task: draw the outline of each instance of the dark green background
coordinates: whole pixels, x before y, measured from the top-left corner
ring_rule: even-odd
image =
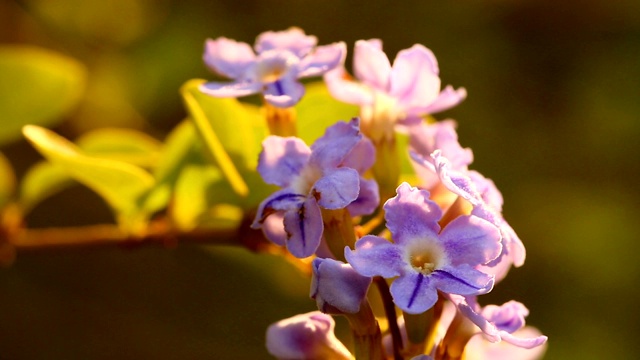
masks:
[[[110,125],[138,127],[160,138],[185,116],[178,94],[178,86],[194,77],[212,78],[200,61],[204,38],[223,36],[251,43],[259,32],[298,26],[324,43],[346,40],[350,52],[357,39],[381,38],[388,56],[419,42],[432,49],[439,60],[443,84],[466,87],[469,97],[461,106],[435,117],[457,119],[461,143],[472,148],[476,159],[472,167],[494,180],[505,196],[505,216],[523,240],[528,250],[527,261],[485,298],[498,303],[512,299],[524,302],[532,312],[527,321],[550,337],[547,359],[631,359],[637,357],[640,318],[638,310],[639,254],[639,175],[640,2],[634,0],[596,1],[511,0],[435,1],[221,1],[116,0],[108,6],[73,0],[47,1],[1,1],[0,6],[0,42],[36,44],[74,57],[87,65],[94,94],[119,94],[118,102],[109,96],[95,96],[92,104],[83,104],[57,131],[71,138],[92,127]],[[306,281],[277,258],[181,245],[175,251],[156,248],[23,253],[12,268],[0,271],[0,359],[177,359],[266,357],[262,338],[267,323],[314,308],[306,298]],[[78,187],[46,201],[27,219],[31,226],[54,226],[110,221],[109,212],[96,196]],[[23,141],[3,149],[20,175],[37,156]],[[264,268],[275,269],[265,276]]]

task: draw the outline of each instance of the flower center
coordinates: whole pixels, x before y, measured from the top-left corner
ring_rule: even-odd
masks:
[[[258,61],[256,68],[256,76],[259,81],[263,83],[271,83],[276,81],[286,74],[298,60],[294,55],[287,51],[275,51],[268,51],[260,55],[260,61]]]
[[[436,239],[428,238],[420,238],[422,239],[417,239],[407,246],[406,259],[408,264],[415,270],[425,275],[429,275],[434,271],[447,263],[447,259],[445,255],[444,250]]]
[[[308,194],[315,183],[317,181],[322,177],[322,171],[316,167],[307,165],[303,168],[298,176],[292,181],[291,186],[297,194]]]

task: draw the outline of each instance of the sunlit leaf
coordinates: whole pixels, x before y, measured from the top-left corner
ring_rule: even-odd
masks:
[[[71,177],[98,193],[115,211],[120,225],[128,231],[138,231],[146,215],[139,212],[139,201],[152,187],[155,181],[151,175],[140,168],[130,164],[114,160],[92,157],[82,153],[76,145],[56,134],[46,129],[35,126],[25,126],[23,131],[26,138],[35,146],[38,151],[50,161],[62,167]]]
[[[63,167],[55,163],[43,161],[32,166],[27,172],[23,178],[20,185],[20,190],[19,201],[22,208],[23,212],[27,213],[36,205],[45,199],[59,192],[72,185],[74,181]]]
[[[12,197],[16,187],[16,180],[14,172],[12,167],[10,163],[2,153],[0,153],[0,208],[2,208],[9,200]]]
[[[339,121],[346,121],[358,115],[359,111],[357,106],[343,103],[333,98],[328,91],[324,82],[314,82],[306,85],[306,93],[300,102],[295,106],[297,113],[297,124],[298,136],[304,140],[307,144],[313,143],[316,139],[324,134],[326,128]]]
[[[203,140],[206,148],[211,156],[215,164],[220,170],[232,187],[235,192],[242,196],[246,196],[249,190],[244,180],[238,171],[237,166],[230,157],[221,140],[225,138],[223,133],[220,137],[212,124],[223,120],[214,116],[213,120],[209,118],[202,105],[198,101],[199,92],[197,87],[203,82],[199,80],[191,80],[184,85],[181,89],[181,93],[190,117],[194,121],[195,126]],[[237,133],[244,134],[241,128],[235,130]],[[232,111],[231,116],[236,115],[240,117],[239,112],[233,113]]]
[[[171,215],[178,228],[185,231],[191,230],[198,226],[206,223],[215,224],[224,220],[225,224],[238,226],[243,214],[237,206],[230,205],[239,203],[239,197],[232,190],[218,169],[211,166],[190,165],[183,169],[175,188],[174,199]],[[225,214],[220,211],[226,208],[232,209],[230,213]]]
[[[39,125],[48,127],[56,124],[61,120],[63,115],[72,109],[80,100],[85,85],[86,71],[83,65],[75,60],[49,50],[31,46],[0,46],[0,118],[2,122],[0,129],[0,144],[20,138],[20,133],[22,126],[29,124]]]
[[[88,155],[103,158],[121,161],[144,167],[154,167],[157,163],[159,158],[162,145],[159,141],[146,134],[136,130],[121,128],[102,128],[84,134],[76,140],[76,144]]]

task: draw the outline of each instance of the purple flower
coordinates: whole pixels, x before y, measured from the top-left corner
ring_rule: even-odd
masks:
[[[464,88],[455,90],[449,85],[442,92],[437,61],[433,53],[422,45],[417,44],[410,48],[399,52],[392,66],[382,48],[382,43],[379,39],[357,41],[355,45],[353,67],[355,75],[359,83],[346,79],[344,68],[338,68],[326,74],[325,79],[333,96],[342,101],[367,107],[373,107],[375,112],[385,112],[398,120],[416,120],[425,115],[445,110],[456,105],[466,97],[466,92]]]
[[[462,172],[451,169],[452,167],[448,159],[444,157],[440,151],[436,151],[431,156],[435,163],[435,170],[443,184],[452,192],[468,201],[473,207],[472,214],[488,221],[498,227],[501,233],[503,245],[503,254],[488,265],[493,266],[503,261],[502,257],[504,256],[517,267],[523,265],[526,255],[524,245],[510,225],[505,221],[500,212],[502,207],[502,197],[492,181],[485,178],[480,174],[476,172]]]
[[[216,73],[234,80],[230,83],[208,82],[200,87],[201,92],[218,97],[239,97],[262,92],[266,101],[275,107],[290,107],[296,104],[304,94],[304,86],[297,80],[300,78],[318,76],[339,65],[343,60],[346,53],[346,46],[342,42],[324,46],[316,46],[317,40],[315,36],[307,36],[301,29],[291,28],[285,31],[262,33],[257,39],[255,45],[256,54],[248,44],[221,37],[215,40],[210,39],[206,41],[203,58],[206,65]]]
[[[547,337],[542,335],[534,337],[523,338],[512,335],[525,326],[525,318],[529,313],[528,309],[521,303],[514,301],[509,301],[501,306],[489,305],[481,309],[474,297],[450,296],[451,299],[461,313],[479,327],[486,339],[491,342],[498,342],[503,341],[521,348],[529,349],[537,347],[543,344],[547,341]]]
[[[371,145],[361,145],[364,138],[359,131],[359,119],[355,118],[348,123],[340,122],[328,128],[325,134],[309,148],[302,140],[292,137],[269,136],[263,143],[263,150],[260,155],[258,169],[265,182],[283,187],[261,203],[252,227],[260,228],[267,224],[265,235],[275,243],[282,244],[283,237],[277,236],[277,222],[266,221],[273,215],[281,216],[286,236],[285,242],[290,252],[295,256],[301,258],[313,255],[320,243],[323,231],[323,223],[320,208],[332,210],[345,208],[353,204],[354,210],[360,214],[370,213],[376,208],[379,201],[376,183],[363,179],[359,173],[367,169],[361,166],[355,169],[344,165],[353,163],[352,156],[357,157],[367,152]]]
[[[427,161],[433,162],[429,155],[438,149],[450,161],[453,169],[460,171],[466,171],[469,164],[473,163],[473,155],[472,150],[468,148],[464,148],[459,144],[455,121],[451,120],[446,120],[431,124],[427,124],[423,122],[408,127],[409,133],[409,143],[411,150],[420,155]],[[427,168],[421,164],[412,163],[425,188],[430,189],[440,182],[439,178],[433,167]]]
[[[454,294],[467,295],[476,295],[486,293],[492,289],[494,281],[493,277],[474,269],[478,265],[486,263],[496,258],[501,252],[500,235],[498,229],[488,222],[476,216],[461,216],[452,221],[441,231],[438,222],[442,216],[442,211],[433,201],[429,200],[429,192],[410,187],[406,182],[397,188],[397,196],[387,201],[384,207],[387,226],[392,235],[393,243],[376,236],[368,235],[357,241],[355,251],[345,248],[345,257],[355,270],[365,276],[381,276],[385,278],[399,277],[394,280],[390,290],[397,306],[407,313],[422,313],[434,305],[438,297],[437,291]]]
[[[312,263],[313,274],[310,294],[311,298],[315,299],[319,310],[325,313],[346,313],[353,314],[358,312],[362,303],[366,296],[369,287],[372,281],[370,277],[363,276],[356,272],[350,265],[331,259],[315,258]]]
[[[330,316],[317,311],[303,314],[286,319],[280,321],[269,326],[266,333],[266,346],[269,353],[279,359],[352,359],[351,354],[343,344],[336,338],[334,333],[335,323],[331,316]]]

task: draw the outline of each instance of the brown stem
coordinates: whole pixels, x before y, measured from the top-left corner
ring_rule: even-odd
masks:
[[[388,322],[389,329],[392,339],[394,359],[397,360],[402,360],[401,350],[403,347],[403,343],[401,333],[397,321],[397,316],[392,298],[390,294],[388,285],[385,279],[379,276],[374,278],[374,281],[380,293],[384,307],[385,312]]]

